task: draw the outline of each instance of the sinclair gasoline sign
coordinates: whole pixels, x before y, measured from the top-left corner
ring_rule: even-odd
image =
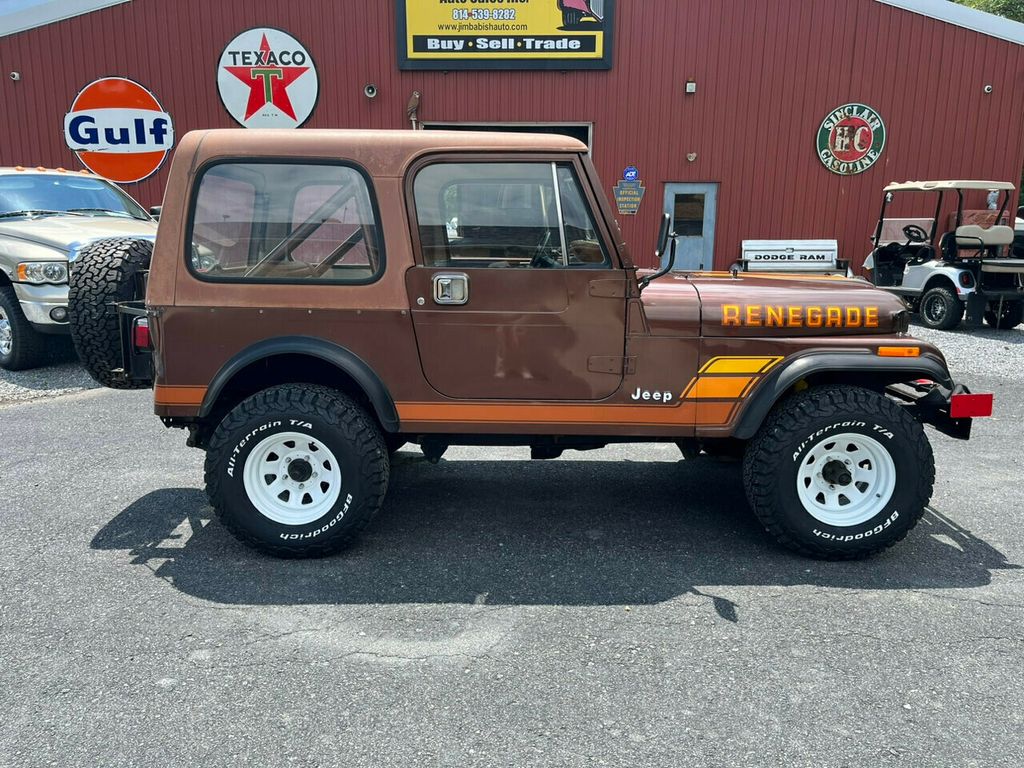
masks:
[[[864,172],[880,158],[886,142],[886,130],[883,120],[874,109],[860,103],[851,103],[835,108],[822,123],[817,136],[817,149],[820,160],[831,172],[842,175],[854,175]]]
[[[399,65],[401,69],[436,70],[472,69],[610,69],[612,65],[612,44],[615,0],[397,0]]]

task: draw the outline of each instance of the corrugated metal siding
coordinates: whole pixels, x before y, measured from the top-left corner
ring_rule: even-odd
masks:
[[[78,165],[62,140],[62,117],[79,89],[97,76],[128,75],[150,88],[172,115],[178,136],[190,129],[233,126],[217,95],[214,70],[223,46],[242,29],[265,24],[290,31],[311,51],[318,67],[322,93],[309,127],[404,128],[406,102],[413,89],[423,92],[421,120],[449,122],[594,122],[595,160],[609,192],[625,165],[638,165],[648,191],[639,216],[622,218],[623,230],[639,263],[650,265],[665,182],[719,182],[720,188],[715,265],[725,267],[736,257],[743,238],[839,238],[844,256],[860,261],[865,255],[883,184],[896,179],[935,177],[1018,179],[1024,159],[1024,48],[870,0],[619,0],[614,69],[609,72],[398,72],[393,3],[387,0],[294,0],[288,4],[258,0],[137,1],[0,39],[0,65],[4,120],[0,164]],[[857,100],[876,108],[885,119],[889,140],[882,159],[867,172],[851,178],[832,175],[817,160],[814,138],[821,121],[835,106]],[[161,201],[165,171],[127,188],[146,205]],[[365,83],[377,83],[381,95],[369,102],[361,93]],[[698,94],[686,97],[682,86],[689,77],[698,81]],[[14,84],[6,74],[21,71],[22,80]]]

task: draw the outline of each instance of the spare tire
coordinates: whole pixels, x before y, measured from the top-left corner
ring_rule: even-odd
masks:
[[[116,303],[144,299],[141,275],[149,269],[153,246],[153,241],[127,238],[111,238],[96,241],[85,246],[72,264],[69,279],[69,298],[68,309],[71,334],[75,349],[87,372],[100,384],[113,389],[135,389],[149,387],[148,382],[127,379],[117,374],[123,367],[119,321]]]

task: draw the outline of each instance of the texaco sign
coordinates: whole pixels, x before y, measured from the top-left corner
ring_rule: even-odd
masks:
[[[817,149],[820,160],[831,172],[842,175],[854,175],[864,172],[880,158],[886,142],[886,129],[882,119],[875,110],[863,104],[851,103],[839,107],[832,111],[822,123],[817,136]]]
[[[228,43],[221,55],[217,70],[218,91],[225,108],[236,122],[244,127],[257,128],[297,128],[307,120],[316,106],[319,87],[318,76],[312,57],[298,40],[286,32],[272,28],[254,28],[241,33]]]

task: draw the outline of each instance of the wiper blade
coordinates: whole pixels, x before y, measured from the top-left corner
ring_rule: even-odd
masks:
[[[126,212],[118,211],[102,208],[73,208],[68,210],[68,212],[75,213],[99,213],[118,217],[137,218]]]
[[[26,216],[61,215],[83,216],[84,214],[71,211],[50,210],[42,209],[31,209],[27,210],[13,211],[0,213],[0,218],[6,218]]]

